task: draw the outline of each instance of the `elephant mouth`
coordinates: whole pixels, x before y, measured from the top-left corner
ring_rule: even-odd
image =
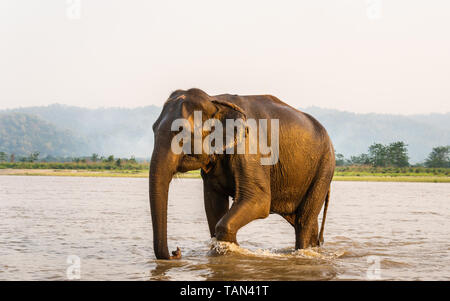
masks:
[[[177,171],[183,173],[188,171],[202,168],[205,165],[199,157],[194,155],[189,154],[182,157],[180,161],[178,166]]]

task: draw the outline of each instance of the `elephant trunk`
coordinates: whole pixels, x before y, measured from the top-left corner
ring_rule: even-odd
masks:
[[[153,243],[155,256],[159,259],[170,259],[167,242],[167,217],[168,195],[169,186],[173,175],[176,171],[176,165],[177,159],[175,155],[169,150],[164,153],[154,150],[151,161],[150,166],[149,178],[150,200],[151,213],[153,229]]]

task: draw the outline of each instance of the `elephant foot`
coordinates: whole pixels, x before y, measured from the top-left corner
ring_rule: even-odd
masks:
[[[172,251],[172,256],[170,256],[170,259],[181,259],[182,256],[181,251],[181,250],[178,246],[176,250],[177,251]]]
[[[310,236],[312,237],[298,237],[296,240],[296,245],[295,249],[304,249],[312,247],[320,247],[321,244],[317,236],[317,235],[314,234]]]
[[[207,254],[207,256],[219,256],[227,254],[231,252],[234,252],[240,248],[238,244],[236,242],[232,242],[221,240],[219,240],[215,237],[213,237],[210,242],[210,249]]]
[[[237,233],[222,232],[218,232],[217,234],[216,232],[216,237],[217,241],[221,241],[233,243],[237,245],[240,245],[237,243],[236,234]]]

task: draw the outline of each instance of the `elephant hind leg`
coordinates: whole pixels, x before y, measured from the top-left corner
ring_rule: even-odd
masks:
[[[312,223],[306,225],[302,225],[300,222],[295,225],[295,229],[296,241],[295,249],[304,249],[310,247],[315,247],[319,246],[318,225],[317,219],[316,222],[310,222]]]
[[[297,217],[295,225],[296,241],[296,249],[300,249],[318,246],[320,245],[319,236],[318,217],[328,192],[331,178],[327,177],[318,178],[311,186],[305,198],[297,210]]]
[[[296,239],[296,249],[301,249],[306,247],[303,246],[316,246],[316,242],[317,238],[314,233],[318,232],[314,229],[312,229],[309,239],[306,239],[308,235],[305,230],[305,229],[301,227],[301,224],[298,219],[298,215],[296,214],[291,214],[287,215],[282,215],[282,216],[290,225],[294,227],[295,231]],[[304,240],[303,242],[301,241]]]

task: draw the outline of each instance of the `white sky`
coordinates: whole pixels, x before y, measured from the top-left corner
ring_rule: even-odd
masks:
[[[198,87],[210,94],[230,93],[237,94],[273,94],[295,107],[317,106],[359,112],[376,112],[406,114],[450,111],[450,0],[358,0],[262,1],[211,0],[205,1],[81,0],[81,19],[71,19],[75,15],[66,13],[69,6],[65,0],[0,0],[0,108],[51,104],[55,102],[86,107],[134,107],[152,104],[161,105],[173,89]],[[381,10],[377,9],[377,3],[382,3]]]

